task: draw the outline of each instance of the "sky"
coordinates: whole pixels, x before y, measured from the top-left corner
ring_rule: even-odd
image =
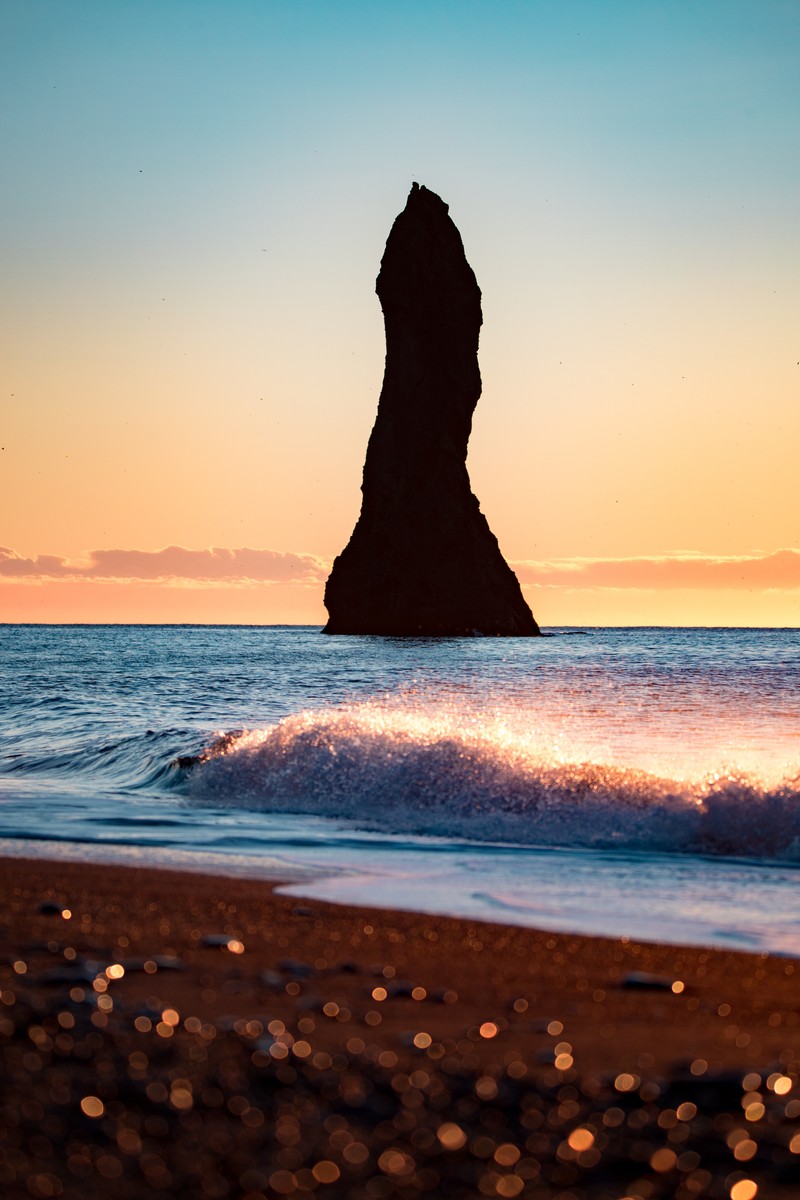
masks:
[[[800,625],[800,5],[791,0],[283,0],[0,0],[0,279],[0,621],[324,622],[323,581],[359,515],[361,470],[384,371],[383,321],[373,287],[388,232],[415,179],[446,199],[483,293],[482,396],[476,411],[468,465],[474,490],[540,624]]]

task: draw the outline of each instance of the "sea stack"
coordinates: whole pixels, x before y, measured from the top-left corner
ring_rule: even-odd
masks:
[[[335,560],[325,591],[329,634],[364,634],[394,636],[537,636],[540,631],[470,487],[466,461],[472,416],[482,389],[477,354],[482,315],[480,290],[464,253],[461,237],[441,197],[414,182],[404,211],[397,217],[388,238],[376,286],[384,314],[386,337],[385,372],[376,420],[369,441],[363,475],[361,513],[348,545]]]

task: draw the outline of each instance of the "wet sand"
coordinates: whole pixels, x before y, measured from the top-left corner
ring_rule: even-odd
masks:
[[[508,926],[305,901],[276,895],[271,883],[170,871],[2,859],[3,909],[0,924],[0,1040],[4,1086],[0,1123],[0,1187],[6,1197],[174,1196],[263,1198],[314,1195],[370,1200],[399,1196],[517,1196],[564,1200],[677,1197],[788,1197],[800,1195],[800,962],[790,958],[554,934]]]

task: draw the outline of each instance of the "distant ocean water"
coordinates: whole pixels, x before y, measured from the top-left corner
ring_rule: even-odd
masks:
[[[544,639],[378,639],[323,636],[316,627],[0,626],[0,852],[132,862],[290,879],[295,894],[501,920],[547,928],[800,953],[800,630],[634,628],[563,631]]]

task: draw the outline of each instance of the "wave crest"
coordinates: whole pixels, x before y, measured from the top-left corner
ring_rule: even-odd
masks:
[[[626,849],[800,862],[800,775],[771,788],[746,775],[717,773],[697,782],[674,780],[642,770],[567,757],[550,748],[540,750],[496,724],[403,712],[366,705],[337,710],[302,712],[264,730],[221,735],[199,758],[187,787],[197,803],[307,814],[350,821],[362,828],[388,834],[412,834],[516,844]]]

